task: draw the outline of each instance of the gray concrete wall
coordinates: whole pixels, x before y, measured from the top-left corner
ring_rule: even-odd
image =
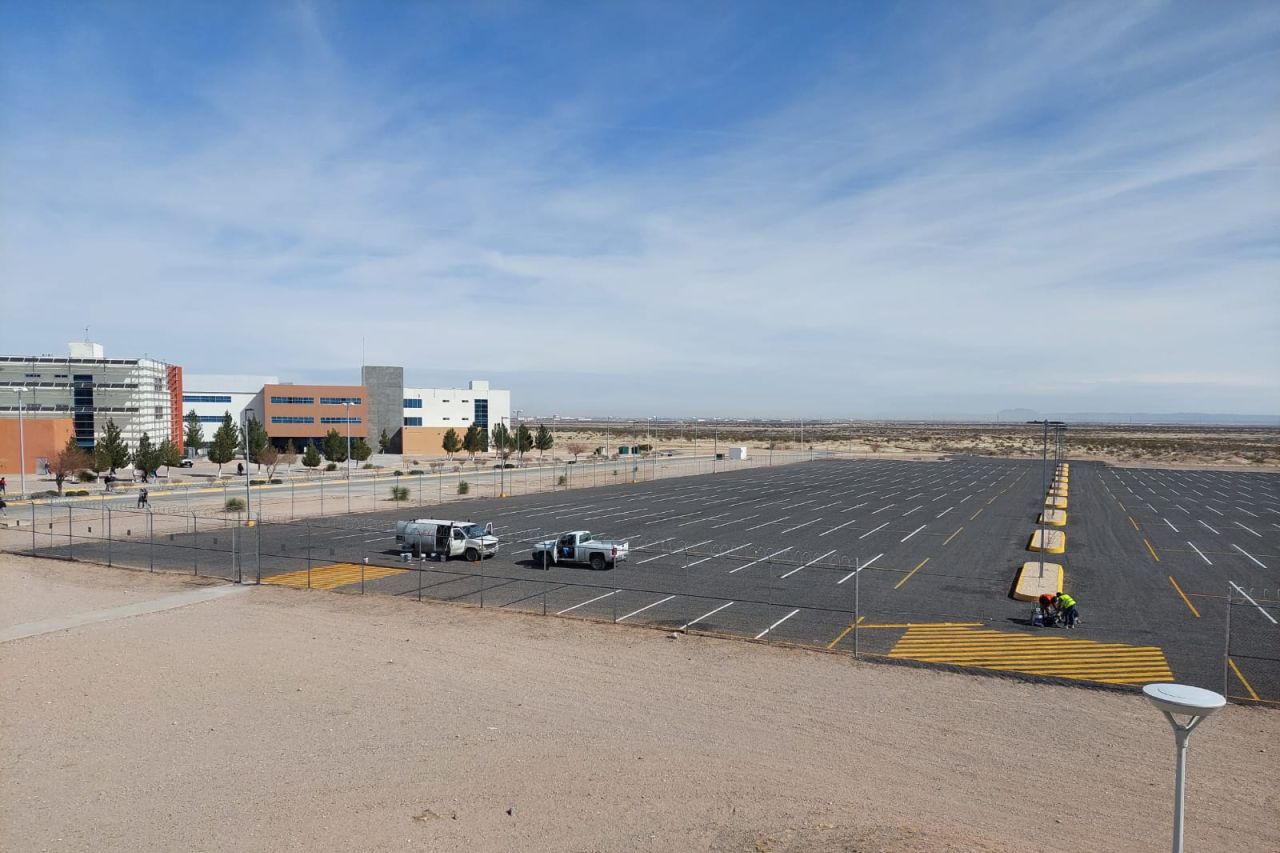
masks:
[[[404,370],[401,366],[363,366],[362,371],[362,383],[369,391],[369,444],[377,451],[377,441],[384,429],[396,444],[391,448],[392,452],[398,452],[399,433],[403,423]]]

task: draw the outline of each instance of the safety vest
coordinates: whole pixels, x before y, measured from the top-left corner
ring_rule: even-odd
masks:
[[[1057,603],[1060,608],[1064,610],[1077,605],[1075,601],[1070,595],[1061,592],[1057,597]]]

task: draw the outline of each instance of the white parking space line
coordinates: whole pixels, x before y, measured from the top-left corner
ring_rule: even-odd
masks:
[[[673,599],[677,596],[673,595],[670,595],[665,598],[661,599],[618,618],[616,622],[621,622],[629,618]]]
[[[1224,513],[1211,506],[1207,504],[1202,504],[1205,508],[1216,513],[1221,516],[1224,516]]]
[[[1231,546],[1256,564],[1265,569],[1268,567],[1255,557],[1243,549],[1233,543]]]
[[[808,567],[835,553],[836,548],[780,576],[779,579],[784,579],[798,572],[804,568]]]
[[[1177,528],[1166,518],[1161,518],[1175,533],[1179,532]]]
[[[850,520],[834,527],[819,534],[820,537],[830,534],[852,524],[856,523],[857,519],[850,519]]]
[[[637,545],[633,545],[637,550],[642,547],[647,548],[667,542],[671,541],[676,537],[668,537],[670,538],[655,541],[653,542],[644,543],[643,546]]]
[[[1201,520],[1199,523],[1208,529],[1216,535],[1220,535],[1216,529],[1209,525],[1205,522]]]
[[[1251,603],[1273,624],[1279,624],[1275,618],[1263,608],[1243,589],[1234,582],[1229,580],[1230,585],[1246,599]]]
[[[690,568],[710,560],[728,555],[734,552],[750,546],[751,543],[746,543],[707,557],[698,560],[687,565]]]
[[[923,508],[924,505],[920,505],[902,514],[904,515],[900,517],[905,517]]]
[[[1186,509],[1180,505],[1175,504],[1175,507],[1180,510],[1184,512],[1184,514],[1190,515],[1190,511]]]
[[[1212,563],[1202,551],[1192,542],[1188,541],[1187,543],[1208,565],[1212,565]]]
[[[716,525],[712,525],[710,529],[716,529],[738,523],[758,517],[759,514],[753,515],[737,519],[733,519]]]
[[[941,513],[934,517],[939,519],[941,518],[953,510],[956,506],[951,506],[953,507],[949,507]]]
[[[729,571],[730,574],[735,573],[770,559],[793,549],[796,546],[789,546],[764,557],[758,559],[737,568]]]
[[[781,523],[792,516],[785,516],[778,519],[746,528],[746,532],[775,524]]]
[[[868,502],[865,502],[840,510],[841,513],[850,512],[855,510],[866,505]]]
[[[871,515],[877,514],[886,510],[896,505],[892,503],[888,505],[872,512]]]
[[[595,602],[616,594],[621,590],[614,590],[614,591],[601,595],[591,599],[572,606],[556,613],[556,615],[562,615],[577,609],[578,608]]]
[[[1239,522],[1233,522],[1238,526],[1256,536],[1261,538],[1261,534],[1258,533],[1251,528]]]
[[[685,630],[692,626],[708,618],[734,604],[735,602],[731,601],[718,607],[707,613],[700,616],[681,626],[681,630]]]
[[[1236,508],[1243,512],[1244,512],[1252,517],[1256,518],[1260,517],[1258,515],[1238,505],[1237,504]]]
[[[799,612],[799,608],[797,608],[755,636],[754,639],[760,639],[792,617]]]
[[[921,525],[920,527],[913,531],[904,538],[899,541],[904,542],[908,540],[924,529],[928,525]]]
[[[882,529],[888,525],[888,521],[860,536],[859,535],[859,540],[864,539]]]
[[[711,520],[715,520],[723,517],[730,513],[719,513],[721,514],[700,518],[696,518],[690,521],[681,523],[676,527],[686,526],[690,524],[701,523]]]
[[[781,531],[779,535],[791,532],[814,524],[822,520],[822,518],[820,517],[788,528]]]
[[[877,555],[842,578],[837,583],[837,585],[843,584],[844,582],[858,574],[859,572],[868,568],[883,555],[883,553]]]

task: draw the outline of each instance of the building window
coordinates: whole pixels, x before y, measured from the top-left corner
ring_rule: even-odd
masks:
[[[405,398],[403,401],[404,408],[419,409],[423,407],[422,399],[415,399]]]
[[[202,423],[221,424],[223,421],[223,416],[205,415],[203,416],[198,416],[198,420]]]
[[[421,417],[404,417],[404,426],[421,427],[423,420]]]
[[[183,403],[231,403],[232,399],[230,395],[189,395],[183,394]]]
[[[488,400],[478,398],[474,400],[473,422],[478,426],[487,429],[489,425],[488,418]]]
[[[444,403],[448,403],[451,401],[447,399],[445,399],[440,402]]]
[[[166,408],[162,406],[154,406],[154,415],[158,417],[163,417],[166,413]]]
[[[349,403],[352,405],[360,405],[363,399],[359,397],[320,397],[320,405],[345,405]]]
[[[353,417],[349,418],[345,417],[321,417],[320,422],[323,424],[358,424],[362,423],[362,419],[359,417]]]
[[[314,424],[314,418],[310,416],[272,416],[271,421],[276,424]]]
[[[274,396],[273,396],[271,399],[271,404],[288,404],[311,405],[315,403],[315,398],[311,397]]]

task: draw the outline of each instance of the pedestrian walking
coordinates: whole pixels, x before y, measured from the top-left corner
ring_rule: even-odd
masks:
[[[7,492],[7,482],[6,477],[0,476],[0,495],[5,495]]]
[[[0,517],[7,517],[7,503],[2,496],[0,499]]]
[[[144,487],[138,492],[137,507],[141,508],[145,507],[150,509],[148,489]]]

